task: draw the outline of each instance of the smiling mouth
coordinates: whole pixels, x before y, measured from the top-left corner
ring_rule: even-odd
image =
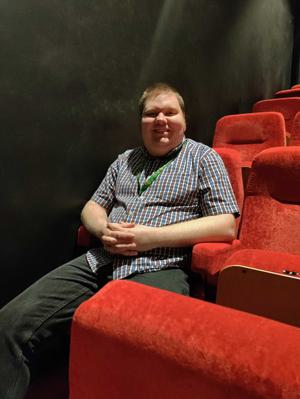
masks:
[[[153,131],[156,133],[162,134],[163,133],[167,133],[170,131],[167,129],[154,129]]]

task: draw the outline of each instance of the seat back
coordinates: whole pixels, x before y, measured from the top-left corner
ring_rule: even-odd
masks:
[[[240,154],[235,150],[228,148],[215,148],[214,150],[220,155],[223,161],[229,176],[233,191],[234,191],[235,197],[240,210],[240,214],[242,214],[242,211],[244,199],[244,191],[242,174]],[[237,229],[239,226],[241,217],[236,219]]]
[[[290,147],[279,147],[266,149],[256,156],[253,163],[248,182],[245,198],[243,212],[243,217],[240,228],[240,239],[243,245],[247,248],[253,248],[287,252],[296,254],[300,254],[300,153],[300,147],[292,146]]]
[[[292,128],[291,134],[291,138],[290,145],[300,145],[300,112],[297,112],[297,113],[294,118]]]
[[[300,88],[292,88],[294,89],[289,89],[277,91],[275,94],[275,98],[295,97],[300,97]]]
[[[256,102],[253,107],[253,112],[261,112],[274,111],[282,113],[284,118],[287,132],[291,133],[292,129],[293,120],[297,112],[300,111],[300,97],[292,97],[290,98],[278,98],[263,100]]]
[[[263,112],[259,113],[248,113],[224,116],[217,121],[213,142],[213,148],[220,147],[225,147],[234,149],[240,153],[243,167],[251,167],[252,161],[256,154],[257,154],[264,149],[274,146],[282,146],[286,144],[285,137],[285,123],[282,114],[275,112]]]

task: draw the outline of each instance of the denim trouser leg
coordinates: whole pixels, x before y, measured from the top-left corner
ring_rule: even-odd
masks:
[[[35,283],[0,310],[0,399],[22,399],[26,394],[30,380],[30,368],[36,356],[40,354],[45,347],[50,348],[52,342],[57,343],[60,336],[69,334],[73,314],[75,310],[81,303],[89,298],[94,294],[107,282],[107,278],[101,279],[101,275],[110,273],[105,267],[98,276],[91,272],[84,255],[52,271]]]

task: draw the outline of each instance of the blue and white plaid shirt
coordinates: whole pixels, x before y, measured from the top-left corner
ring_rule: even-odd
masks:
[[[238,215],[239,211],[224,164],[218,154],[208,146],[186,138],[184,145],[172,151],[165,158],[154,158],[149,155],[143,146],[120,154],[109,168],[105,177],[91,199],[106,209],[111,222],[129,222],[156,227],[178,223],[198,218],[204,216],[232,213]],[[140,253],[136,256],[118,256],[109,254],[104,248],[100,247],[89,250],[87,254],[87,259],[91,269],[95,272],[102,266],[113,262],[113,279],[120,279],[135,273],[151,272],[171,267],[179,267],[183,268],[190,264],[191,247],[177,248],[158,248]],[[147,190],[139,195],[139,187],[152,173],[173,157],[175,152],[175,157]]]

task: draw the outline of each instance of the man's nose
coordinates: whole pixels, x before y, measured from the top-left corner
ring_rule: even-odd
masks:
[[[156,121],[159,123],[164,123],[166,122],[166,118],[163,112],[159,112],[156,117]]]

